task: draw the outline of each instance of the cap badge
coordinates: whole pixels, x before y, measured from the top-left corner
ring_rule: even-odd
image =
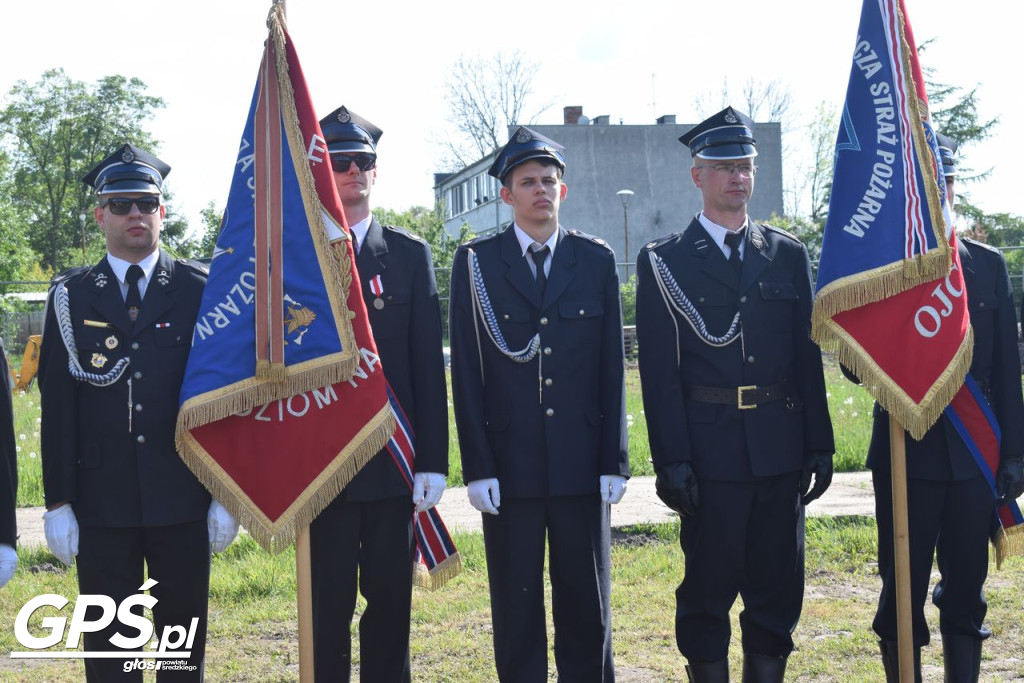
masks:
[[[351,115],[347,111],[339,112],[337,118],[340,123],[347,123],[351,122]]]
[[[524,143],[529,142],[532,138],[529,132],[524,129],[520,129],[515,137],[515,141],[519,143]]]
[[[134,161],[136,157],[134,153],[130,149],[126,149],[123,153],[121,158],[124,163],[130,163]]]
[[[732,124],[738,122],[738,118],[734,114],[730,112],[725,115],[724,120],[728,123]]]

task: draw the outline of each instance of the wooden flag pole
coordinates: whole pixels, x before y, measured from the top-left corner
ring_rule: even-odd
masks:
[[[300,683],[306,683],[314,681],[312,618],[311,572],[310,532],[308,527],[298,535],[296,542],[296,562],[299,650],[299,677]]]
[[[915,681],[913,647],[910,568],[905,435],[905,430],[890,413],[889,420],[890,430],[893,533],[897,608],[898,654],[900,681],[910,683]]]

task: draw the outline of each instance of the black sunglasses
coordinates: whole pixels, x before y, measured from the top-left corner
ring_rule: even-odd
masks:
[[[349,155],[334,153],[330,155],[333,172],[344,173],[348,171],[352,163],[355,163],[357,167],[360,171],[368,171],[374,168],[376,163],[376,155],[365,153],[358,153]]]
[[[100,203],[101,208],[108,207],[113,215],[126,215],[130,213],[133,204],[137,206],[141,214],[152,214],[156,213],[160,205],[160,198],[156,197],[144,197],[142,198],[111,198]]]

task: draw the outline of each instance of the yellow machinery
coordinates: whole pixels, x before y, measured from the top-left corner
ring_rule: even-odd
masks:
[[[13,391],[27,391],[35,377],[38,367],[40,353],[41,339],[41,335],[30,335],[26,343],[23,355],[20,372],[14,370],[13,365],[10,366],[11,386]]]

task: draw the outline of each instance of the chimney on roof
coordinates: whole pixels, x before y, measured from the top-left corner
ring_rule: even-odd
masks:
[[[593,118],[593,125],[609,125],[610,121],[610,115],[601,115]]]
[[[583,114],[583,106],[567,106],[563,108],[563,123],[566,125],[577,125]]]
[[[659,125],[672,125],[676,124],[676,115],[664,115],[657,118],[655,122]]]

